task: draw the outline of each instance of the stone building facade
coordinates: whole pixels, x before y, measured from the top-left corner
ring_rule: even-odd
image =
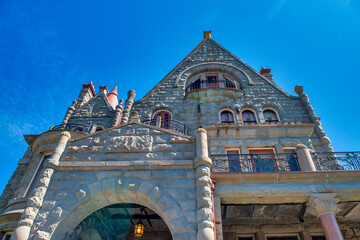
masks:
[[[211,38],[211,32],[204,32],[204,40],[163,79],[140,100],[134,101],[136,94],[130,89],[125,102],[118,98],[116,87],[110,93],[107,87],[101,87],[97,93],[92,83],[84,84],[79,96],[69,108],[61,124],[41,134],[24,136],[29,146],[0,198],[0,229],[3,239],[80,239],[129,239],[266,240],[294,240],[341,239],[360,239],[360,176],[357,153],[335,153],[301,85],[295,87],[296,96],[291,96],[274,83],[270,69],[262,68],[259,73],[225,49]],[[140,238],[133,236],[139,222],[145,231]]]

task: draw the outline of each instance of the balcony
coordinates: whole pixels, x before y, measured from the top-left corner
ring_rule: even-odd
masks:
[[[187,86],[186,91],[187,93],[191,91],[202,89],[217,88],[221,88],[236,89],[241,90],[241,87],[239,83],[227,80],[219,80],[213,81],[203,80],[199,80]]]
[[[212,172],[217,173],[229,173],[252,172],[279,172],[300,171],[300,167],[298,163],[297,156],[295,153],[271,154],[267,154],[237,154],[215,155],[210,156],[213,162]]]
[[[242,96],[243,92],[240,84],[237,82],[224,79],[225,80],[219,80],[198,80],[188,85],[185,90],[187,97],[193,99],[208,98],[213,101],[216,101],[218,97],[220,101],[224,101],[222,97],[234,98],[238,98]]]
[[[65,125],[62,124],[50,127],[49,131],[58,131],[63,130],[70,131],[81,132],[87,134],[90,132],[90,126],[79,124],[75,124],[69,123]]]
[[[301,171],[298,161],[296,153],[267,154],[238,154],[216,155],[212,155],[210,156],[213,162],[212,173],[224,173],[271,172],[286,172]],[[360,152],[324,152],[322,153],[312,153],[312,158],[317,171],[339,171],[360,170]]]
[[[187,128],[185,124],[179,121],[175,120],[170,120],[164,119],[158,118],[160,119],[154,119],[143,121],[142,123],[151,125],[166,129],[175,131],[186,135],[187,133]]]
[[[342,170],[346,171],[353,170],[360,170],[360,152],[356,151],[358,152],[327,152],[311,153],[312,158],[317,171],[327,171]]]

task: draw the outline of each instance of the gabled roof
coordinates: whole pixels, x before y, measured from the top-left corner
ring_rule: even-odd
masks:
[[[114,110],[110,104],[110,103],[107,97],[103,91],[100,91],[100,92],[83,105],[79,108],[75,110],[71,117],[79,115],[81,115],[82,110],[83,110],[90,107],[91,105],[96,99],[101,98],[103,100],[104,104],[109,112],[114,112]],[[98,109],[94,109],[95,111]]]
[[[166,81],[186,62],[208,41],[209,41],[215,45],[223,51],[242,64],[269,84],[271,85],[289,98],[298,99],[298,97],[297,96],[293,96],[289,94],[282,89],[281,88],[254,69],[233,54],[218,43],[210,37],[205,37],[199,44],[171,71],[157,84],[141,99],[136,102],[143,102]]]

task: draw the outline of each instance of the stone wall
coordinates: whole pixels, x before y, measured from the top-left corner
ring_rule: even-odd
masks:
[[[151,209],[161,216],[168,226],[173,235],[174,239],[194,239],[197,230],[196,225],[196,207],[195,174],[194,170],[154,170],[150,171],[57,171],[54,176],[43,203],[33,226],[32,233],[36,232],[35,239],[47,239],[52,233],[54,239],[60,239],[65,237],[86,217],[93,212],[103,207],[116,203],[134,203],[143,205]]]
[[[149,120],[157,110],[163,109],[168,110],[173,114],[172,119],[178,120],[183,122],[189,127],[189,135],[193,135],[199,126],[212,126],[220,123],[219,112],[223,109],[229,109],[236,113],[235,109],[241,110],[247,108],[253,109],[257,116],[259,126],[264,124],[264,118],[262,114],[263,109],[269,107],[277,111],[280,118],[280,124],[286,124],[291,125],[312,123],[303,104],[298,97],[292,97],[285,93],[278,87],[266,80],[255,71],[243,63],[238,60],[215,44],[212,40],[208,40],[177,68],[161,82],[147,95],[141,100],[134,103],[133,110],[139,113],[142,120]],[[186,79],[191,78],[191,74],[186,71],[196,65],[207,61],[212,62],[223,62],[226,66],[214,63],[207,66],[209,72],[230,72],[239,71],[237,80],[242,86],[243,96],[238,98],[229,97],[225,95],[221,97],[211,97],[196,99],[191,99],[185,96]],[[318,136],[314,133],[310,139],[314,141],[314,147],[319,151],[323,150]],[[195,67],[194,72],[198,71],[202,71],[199,67]],[[237,124],[242,125],[243,123],[239,119]],[[231,68],[235,66],[238,70]]]

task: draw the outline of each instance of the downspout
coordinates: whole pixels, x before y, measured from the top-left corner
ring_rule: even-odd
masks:
[[[212,180],[211,191],[211,200],[213,204],[212,204],[213,220],[213,226],[214,236],[214,240],[218,239],[217,238],[216,231],[216,221],[215,210],[214,193],[216,181],[214,180]]]

